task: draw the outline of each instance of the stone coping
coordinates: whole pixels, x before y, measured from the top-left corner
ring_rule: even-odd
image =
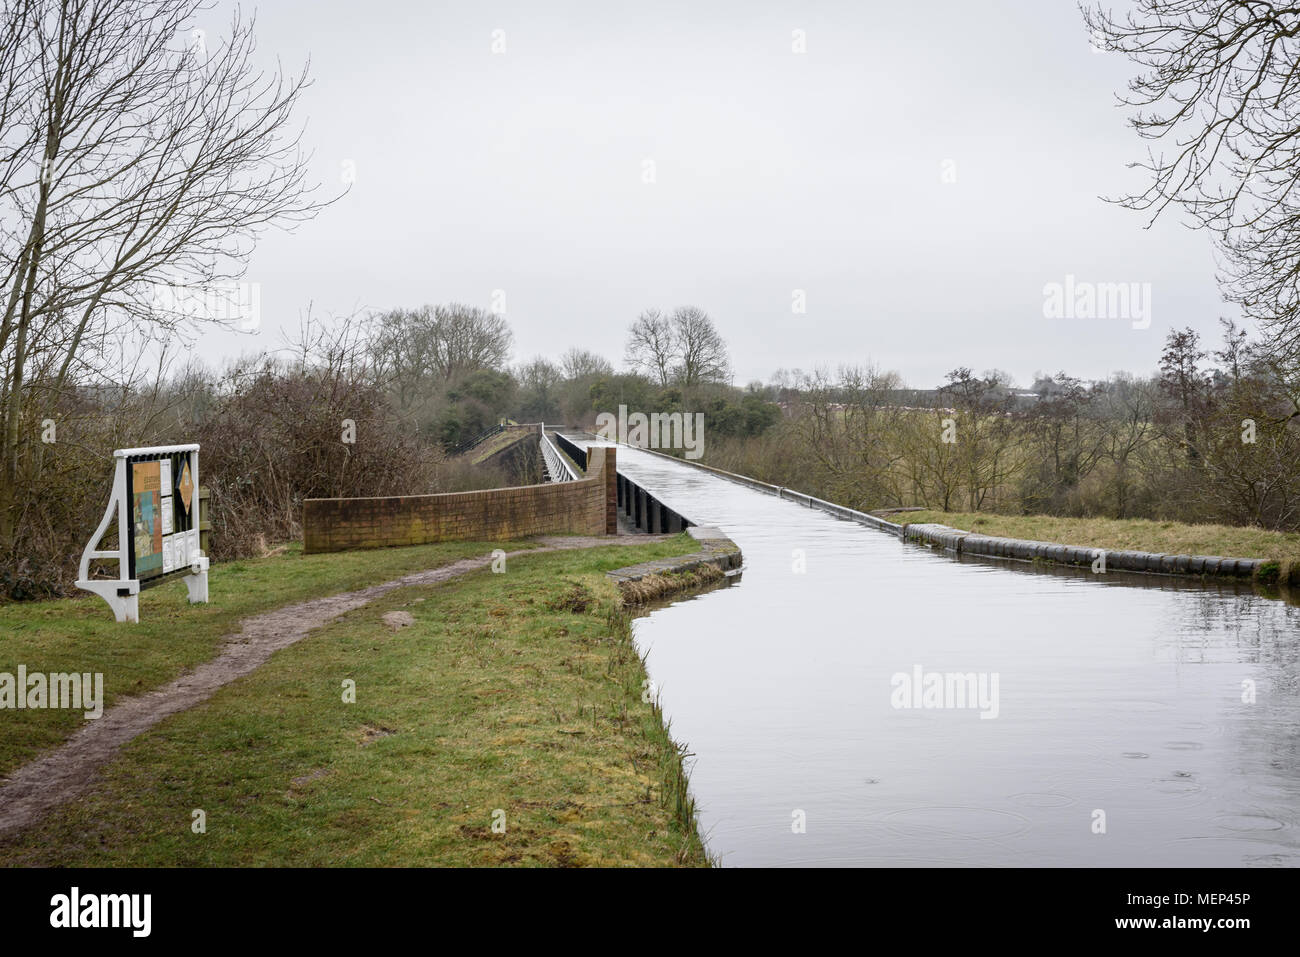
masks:
[[[1202,575],[1239,578],[1254,578],[1268,560],[1211,556],[1168,554],[1078,546],[977,534],[936,523],[915,523],[902,526],[903,540],[936,545],[954,553],[1029,561],[1040,560],[1058,564],[1091,567],[1104,558],[1104,569],[1175,575]]]
[[[724,573],[741,568],[744,559],[739,546],[716,527],[691,526],[685,531],[700,543],[702,550],[686,555],[644,562],[607,572],[607,577],[619,584],[635,582],[652,575],[663,575],[693,571],[705,566],[711,566]]]

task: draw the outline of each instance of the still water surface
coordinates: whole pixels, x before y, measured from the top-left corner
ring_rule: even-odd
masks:
[[[746,567],[738,583],[654,611],[636,622],[636,635],[676,738],[695,755],[690,776],[708,846],[724,865],[945,865],[1294,866],[1300,863],[1300,609],[1235,586],[1202,586],[1156,577],[1053,572],[981,559],[960,561],[636,450],[619,448],[619,469],[701,525],[719,525],[742,546]],[[922,671],[998,675],[998,716],[981,720],[978,708],[894,708],[894,675]],[[803,834],[791,830],[799,811],[807,822]],[[807,571],[796,572],[800,549]]]

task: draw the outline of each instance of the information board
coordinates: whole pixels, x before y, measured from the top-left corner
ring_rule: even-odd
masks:
[[[113,608],[118,621],[138,621],[138,595],[141,589],[156,585],[175,574],[184,576],[191,602],[206,602],[208,559],[202,553],[199,540],[198,445],[187,445],[116,450],[113,492],[105,515],[82,557],[78,587],[100,594]],[[118,579],[89,579],[89,563],[93,559],[118,561]],[[99,543],[115,518],[118,526],[118,549],[99,551]]]

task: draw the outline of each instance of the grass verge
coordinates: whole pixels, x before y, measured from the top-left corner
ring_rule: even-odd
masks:
[[[624,602],[629,605],[639,605],[662,600],[687,591],[693,591],[725,580],[725,573],[713,565],[706,564],[690,569],[647,575],[634,581],[626,581],[618,584]]]
[[[508,429],[491,437],[476,447],[467,454],[472,464],[478,465],[516,443],[523,440],[537,433],[524,429]]]
[[[106,708],[121,695],[141,693],[169,682],[186,669],[214,656],[223,636],[238,631],[240,619],[302,600],[353,590],[468,557],[487,555],[494,547],[510,551],[532,547],[528,542],[486,543],[452,542],[413,547],[302,556],[300,543],[289,544],[268,557],[216,564],[210,574],[210,604],[189,605],[185,584],[178,579],[140,593],[140,624],[118,624],[104,601],[93,595],[51,601],[0,605],[0,672],[15,674],[20,663],[30,672],[103,672]],[[51,710],[0,710],[0,775],[65,740],[83,722],[82,712]]]
[[[884,517],[899,523],[937,523],[981,534],[1116,550],[1134,550],[1167,554],[1189,554],[1239,558],[1255,558],[1294,564],[1300,561],[1300,534],[1275,532],[1258,528],[1137,519],[1069,518],[1039,515],[1023,516],[926,510],[892,513]]]
[[[440,584],[397,589],[275,654],[260,670],[228,685],[202,705],[168,719],[124,748],[91,793],[52,812],[42,822],[0,845],[0,864],[116,866],[521,865],[706,864],[679,751],[654,704],[643,701],[646,673],[631,640],[630,619],[606,570],[694,551],[696,542],[682,535],[662,543],[521,556],[502,574],[479,572]],[[395,631],[382,616],[400,609],[412,623]],[[355,703],[344,702],[343,682],[355,681]],[[194,833],[195,811],[203,811],[206,832]]]

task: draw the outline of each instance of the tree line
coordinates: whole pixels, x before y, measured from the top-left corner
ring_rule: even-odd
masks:
[[[914,506],[950,511],[991,511],[1085,517],[1146,518],[1248,525],[1287,531],[1300,530],[1300,393],[1266,340],[1254,341],[1232,321],[1223,320],[1221,342],[1207,345],[1191,328],[1169,331],[1156,374],[1144,378],[1125,374],[1090,383],[1063,372],[1039,376],[1028,393],[1014,389],[1005,373],[954,369],[936,390],[906,389],[897,373],[859,366],[782,376],[765,390],[786,409],[780,426],[759,438],[711,443],[704,458],[711,463],[864,510]]]
[[[729,367],[725,343],[709,315],[692,306],[673,312],[687,319],[674,337],[663,377],[640,373],[639,319],[629,328],[624,372],[595,352],[574,346],[558,357],[511,363],[514,333],[504,317],[481,307],[451,303],[390,310],[326,323],[309,317],[282,345],[212,367],[188,350],[158,346],[152,365],[129,367],[118,378],[86,370],[53,384],[46,371],[27,380],[18,431],[19,455],[10,491],[13,521],[0,542],[0,588],[11,598],[67,593],[83,546],[106,501],[111,449],[196,440],[202,445],[201,479],[211,492],[212,554],[217,560],[253,554],[297,537],[305,498],[427,493],[528,483],[542,479],[534,457],[525,456],[504,466],[477,466],[453,453],[501,422],[544,422],[592,427],[599,412],[616,412],[620,403],[642,412],[704,411],[714,434],[741,437],[759,434],[780,416],[776,405],[732,387],[723,377]],[[146,341],[120,347],[143,356],[150,351]]]

